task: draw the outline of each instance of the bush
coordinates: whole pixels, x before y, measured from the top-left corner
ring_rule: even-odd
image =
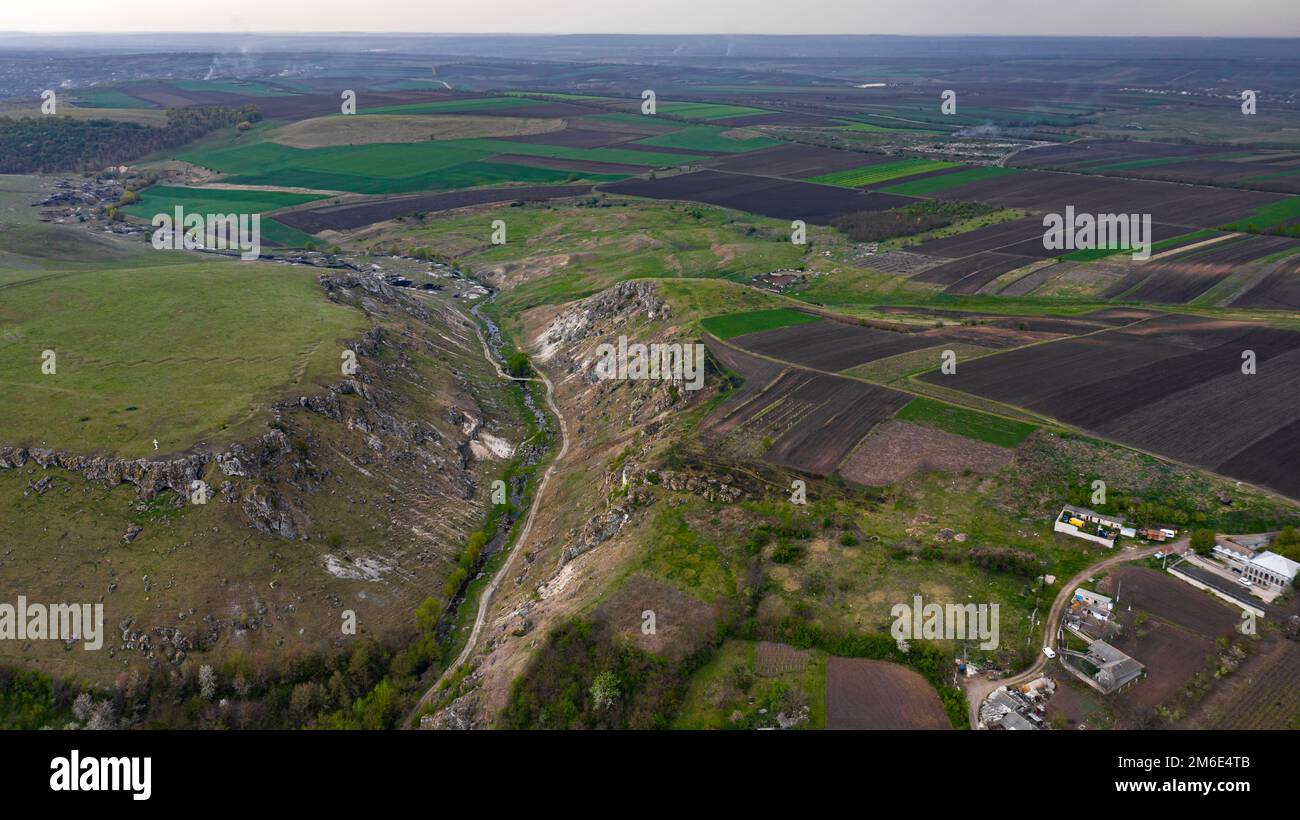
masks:
[[[1193,531],[1190,542],[1193,550],[1199,554],[1204,555],[1210,555],[1215,545],[1215,531],[1207,529],[1198,529]]]

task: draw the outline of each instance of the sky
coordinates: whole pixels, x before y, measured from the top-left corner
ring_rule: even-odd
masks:
[[[982,35],[1300,37],[1300,0],[1254,0],[1246,5],[1220,0],[639,0],[368,0],[219,0],[207,4],[171,0],[130,0],[118,4],[99,0],[57,0],[41,3],[6,0],[0,13],[0,31],[65,32],[150,32],[154,31],[243,32],[557,33],[876,34]]]

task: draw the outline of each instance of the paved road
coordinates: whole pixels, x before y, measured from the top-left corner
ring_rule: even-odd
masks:
[[[1044,637],[1049,641],[1056,631],[1063,613],[1077,587],[1091,577],[1116,565],[1146,557],[1158,551],[1172,552],[1180,551],[1187,546],[1189,539],[1184,538],[1167,545],[1157,545],[1138,549],[1124,548],[1120,552],[1092,565],[1065,582],[1053,603],[1045,622]],[[1049,660],[1039,649],[1030,668],[1013,676],[994,681],[983,677],[968,678],[965,683],[971,729],[978,728],[978,714],[980,705],[997,688],[1004,685],[1009,687],[1028,682],[1041,674]]]

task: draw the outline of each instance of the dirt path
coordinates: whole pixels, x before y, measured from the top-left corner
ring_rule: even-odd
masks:
[[[492,597],[502,581],[508,576],[514,561],[529,537],[536,513],[551,478],[556,468],[565,457],[569,448],[569,439],[566,420],[555,402],[553,384],[545,374],[538,370],[538,375],[546,387],[546,402],[559,424],[561,437],[561,447],[555,458],[547,468],[538,484],[524,525],[505,560],[486,588],[481,592],[475,620],[470,635],[458,657],[447,667],[439,678],[423,695],[408,721],[408,727],[424,707],[433,700],[443,682],[449,679],[472,655],[485,622]],[[502,370],[490,353],[480,333],[484,348],[484,354],[502,377],[516,381],[530,381],[530,379],[511,377]]]
[[[1134,550],[1126,549],[1087,568],[1065,582],[1053,603],[1045,622],[1044,636],[1054,636],[1064,610],[1076,588],[1090,577],[1113,566],[1146,557],[1158,551],[1174,552],[1189,545],[1189,538],[1184,538],[1167,545],[1156,545]],[[968,679],[965,685],[968,702],[968,713],[971,729],[977,729],[979,707],[986,698],[1000,686],[1013,686],[1033,680],[1044,670],[1049,660],[1040,650],[1033,665],[1028,669],[1013,676],[997,680],[982,678]]]

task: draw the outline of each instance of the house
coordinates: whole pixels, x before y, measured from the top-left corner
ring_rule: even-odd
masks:
[[[1297,574],[1300,570],[1300,563],[1281,555],[1268,551],[1263,551],[1252,558],[1244,567],[1242,571],[1243,577],[1266,590],[1277,592],[1281,592],[1291,587]]]
[[[1115,692],[1144,673],[1145,668],[1140,662],[1102,640],[1095,640],[1088,647],[1087,660],[1098,669],[1093,678],[1103,691],[1108,694]]]
[[[1038,730],[1037,726],[1026,718],[1016,712],[1010,712],[1003,717],[999,723],[1002,728],[1008,730]]]
[[[1109,619],[1113,606],[1112,600],[1108,597],[1079,587],[1075,592],[1071,604],[1071,609],[1080,614],[1090,615],[1101,620]]]

